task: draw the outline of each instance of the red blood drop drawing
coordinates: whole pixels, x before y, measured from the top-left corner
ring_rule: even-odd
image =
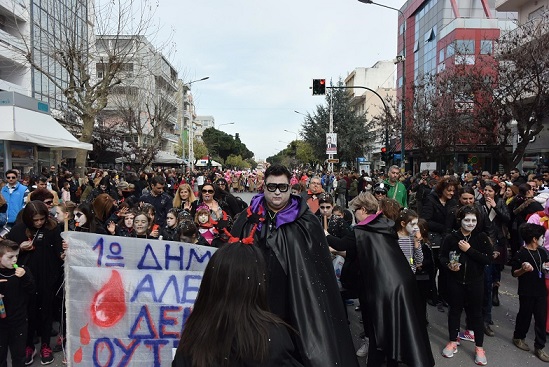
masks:
[[[88,345],[90,342],[90,334],[88,328],[88,324],[85,325],[85,326],[80,329],[80,343],[84,345]]]
[[[96,293],[92,301],[91,308],[91,316],[94,323],[99,326],[105,328],[112,327],[124,317],[126,311],[126,307],[124,289],[120,274],[115,270],[113,270],[110,278],[106,284]]]
[[[75,363],[80,363],[82,362],[83,354],[82,347],[80,347],[75,353],[73,359]]]

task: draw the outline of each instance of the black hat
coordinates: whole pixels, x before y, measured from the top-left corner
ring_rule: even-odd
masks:
[[[388,189],[387,191],[387,186],[385,183],[381,182],[374,185],[373,192],[376,193],[382,193],[385,195],[387,195]]]

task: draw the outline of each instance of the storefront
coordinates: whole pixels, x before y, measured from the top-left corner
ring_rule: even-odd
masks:
[[[77,149],[92,150],[92,144],[83,143],[79,141],[65,129],[51,116],[48,104],[14,92],[0,92],[0,174],[2,178],[7,169],[14,168],[20,170],[24,174],[38,174],[42,167],[57,163],[61,159],[63,151],[73,151]]]

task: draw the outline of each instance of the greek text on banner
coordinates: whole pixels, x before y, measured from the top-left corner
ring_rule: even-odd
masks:
[[[191,244],[154,240],[109,236],[77,232],[64,232],[63,236],[69,244],[65,265],[65,278],[67,321],[67,360],[71,366],[166,366],[171,364],[173,348],[177,348],[183,327],[195,301],[204,270],[215,249]]]

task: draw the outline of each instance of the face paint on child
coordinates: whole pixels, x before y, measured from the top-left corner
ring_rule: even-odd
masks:
[[[464,218],[461,221],[461,226],[464,231],[468,232],[472,232],[475,228],[477,224],[477,219],[475,214],[466,214]]]
[[[405,227],[407,232],[409,235],[413,235],[417,232],[419,231],[418,222],[418,218],[415,218],[408,222]]]
[[[177,221],[175,215],[171,214],[168,214],[166,218],[166,222],[168,227],[170,228],[174,227],[177,223]]]

